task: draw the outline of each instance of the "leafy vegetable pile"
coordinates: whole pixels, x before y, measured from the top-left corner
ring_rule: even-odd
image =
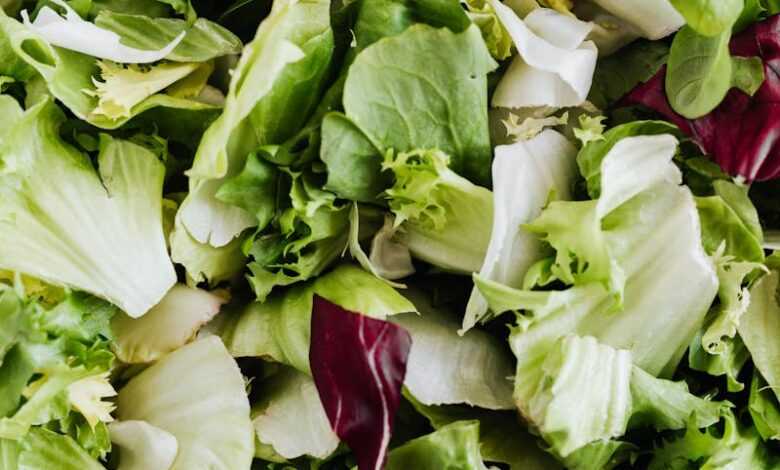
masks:
[[[780,469],[780,294],[780,106],[780,2],[772,0],[196,0],[0,0],[0,468],[4,470],[499,469]]]

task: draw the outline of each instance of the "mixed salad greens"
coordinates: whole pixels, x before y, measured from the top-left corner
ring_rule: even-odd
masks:
[[[0,470],[494,469],[780,469],[780,294],[780,139],[780,2],[771,0],[128,0],[0,0]]]

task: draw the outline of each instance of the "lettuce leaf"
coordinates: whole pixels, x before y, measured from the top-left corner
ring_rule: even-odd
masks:
[[[490,144],[487,117],[487,74],[496,67],[476,26],[472,26],[457,34],[447,29],[438,29],[418,23],[397,35],[375,43],[360,52],[350,67],[344,87],[343,102],[346,116],[361,130],[372,144],[383,153],[392,150],[403,153],[419,149],[438,149],[450,156],[452,170],[478,184],[485,184],[489,179]]]
[[[66,118],[52,102],[44,102],[27,111],[0,143],[0,159],[5,165],[0,177],[0,191],[3,195],[0,209],[0,268],[26,273],[52,283],[75,287],[110,300],[133,317],[141,316],[159,301],[175,282],[175,273],[168,255],[162,227],[162,190],[164,167],[151,152],[135,144],[105,136],[101,137],[98,174],[93,168],[87,157],[63,142],[57,132]],[[39,142],[36,146],[20,144],[32,141]],[[33,212],[27,209],[31,204],[38,208]]]
[[[435,308],[426,294],[415,290],[410,290],[406,295],[413,301],[420,315],[412,313],[393,316],[391,321],[405,328],[411,336],[412,345],[407,364],[407,370],[404,385],[409,393],[422,405],[464,404],[487,409],[514,409],[512,398],[512,383],[508,378],[512,373],[512,365],[508,352],[502,343],[485,332],[477,330],[470,331],[461,337],[457,333],[458,325],[447,317],[447,312]]]
[[[379,319],[400,313],[413,312],[417,309],[411,302],[386,283],[360,268],[350,265],[342,265],[312,282],[293,287],[270,296],[266,302],[254,302],[235,312],[226,312],[227,319],[220,329],[220,334],[232,355],[236,357],[260,357],[290,366],[303,373],[310,374],[309,357],[311,316],[314,293],[347,310],[361,312],[365,315]]]
[[[201,326],[210,321],[219,311],[224,300],[209,292],[177,284],[170,289],[163,299],[141,318],[135,319],[121,313],[113,318],[111,328],[115,337],[114,350],[119,360],[126,363],[149,363],[157,360],[164,355],[177,349],[193,339]]]
[[[473,421],[460,421],[445,426],[430,434],[410,441],[392,450],[389,454],[385,468],[389,470],[400,470],[410,468],[436,468],[486,470],[488,468],[483,463],[479,448],[479,422]]]
[[[211,336],[186,345],[167,355],[132,379],[120,390],[117,402],[117,416],[120,421],[144,421],[174,436],[178,442],[179,449],[171,470],[200,469],[249,470],[254,452],[254,436],[244,381],[239,369],[218,337]]]
[[[293,459],[305,455],[319,459],[325,459],[335,451],[339,444],[339,439],[332,430],[313,380],[306,374],[287,368],[259,384],[261,396],[260,400],[253,405],[252,412],[253,423],[259,442],[271,446],[278,455],[286,459]]]
[[[218,190],[227,179],[237,174],[243,169],[247,156],[261,145],[279,144],[305,122],[307,111],[315,106],[318,93],[311,93],[310,85],[316,89],[327,71],[333,46],[332,32],[329,23],[329,0],[311,0],[298,2],[286,1],[275,2],[272,13],[259,27],[254,40],[246,46],[232,77],[223,112],[204,134],[192,167],[189,171],[190,191],[177,216],[177,229],[185,229],[194,240],[201,244],[219,248],[228,244],[244,230],[258,224],[251,213],[223,202],[215,197]],[[288,101],[300,102],[301,107],[280,104]],[[286,86],[274,86],[283,82]]]
[[[121,456],[118,470],[146,470],[152,468],[163,470],[168,470],[172,467],[178,451],[178,442],[173,435],[144,421],[133,420],[112,423],[109,427],[111,439],[114,444],[120,447]]]
[[[492,0],[492,4],[497,16],[509,33],[519,54],[513,61],[496,88],[492,100],[492,106],[512,108],[541,106],[564,107],[581,105],[586,99],[590,89],[598,53],[594,43],[585,39],[592,28],[589,24],[549,9],[537,9],[521,20],[510,8],[497,0]]]
[[[523,278],[533,263],[544,257],[544,250],[541,244],[534,236],[521,226],[537,218],[551,195],[557,199],[565,200],[570,199],[576,169],[574,163],[575,147],[558,132],[547,130],[530,140],[496,148],[492,171],[494,187],[493,194],[494,217],[490,241],[479,274],[481,278],[491,280],[516,288],[522,287]],[[490,318],[487,303],[475,286],[470,296],[463,322],[462,331],[467,331],[479,322]]]
[[[386,192],[390,208],[395,215],[395,227],[400,228],[396,238],[410,249],[412,256],[449,271],[468,273],[478,270],[484,258],[490,238],[490,228],[482,222],[485,217],[491,218],[493,210],[491,191],[472,183],[449,168],[450,157],[441,150],[419,150],[403,153],[387,152],[382,167],[395,175],[395,183]]]
[[[130,47],[122,43],[120,36],[113,32],[99,27],[81,18],[78,13],[62,0],[51,0],[57,5],[65,10],[67,16],[62,17],[54,10],[46,5],[38,12],[35,20],[31,22],[26,11],[21,12],[25,26],[34,31],[52,45],[98,58],[121,63],[151,63],[163,59],[175,49],[185,36],[184,32],[180,33],[176,38],[160,50],[141,50]]]
[[[631,24],[645,38],[654,40],[665,37],[677,30],[685,24],[685,19],[674,7],[669,0],[594,0],[594,2],[607,11]]]

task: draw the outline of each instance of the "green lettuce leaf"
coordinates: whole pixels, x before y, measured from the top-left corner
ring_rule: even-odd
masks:
[[[43,428],[39,428],[31,431],[22,443],[22,449],[18,461],[18,470],[40,470],[54,468],[65,470],[104,470],[103,466],[82,449],[71,437],[59,434]]]
[[[93,79],[99,75],[98,61],[93,57],[77,52],[51,45],[34,32],[15,20],[7,17],[0,12],[0,44],[5,43],[8,51],[12,51],[14,57],[11,61],[9,73],[3,73],[19,80],[28,80],[35,72],[41,76],[49,93],[60,101],[79,118],[103,129],[117,129],[133,118],[149,119],[166,129],[170,127],[165,121],[171,122],[160,109],[176,110],[176,126],[191,140],[191,135],[199,135],[205,125],[215,118],[219,111],[217,107],[192,100],[173,97],[165,94],[155,94],[134,105],[128,115],[123,115],[116,118],[94,113],[99,101]]]
[[[546,254],[542,245],[531,233],[521,226],[538,217],[551,196],[561,200],[571,199],[571,192],[576,172],[575,161],[575,147],[558,132],[547,130],[530,140],[506,146],[496,146],[493,167],[493,221],[490,241],[479,273],[480,277],[502,283],[511,287],[519,288],[529,268]],[[487,303],[475,286],[469,299],[463,321],[462,331],[467,331],[479,322],[490,318]]]
[[[518,360],[514,397],[521,411],[538,426],[566,430],[575,423],[565,419],[576,415],[577,409],[548,417],[544,407],[550,395],[539,394],[542,385],[550,386],[557,377],[558,363],[552,363],[554,356],[563,360],[565,351],[552,354],[569,335],[595,337],[602,345],[590,347],[594,355],[607,346],[630,351],[630,367],[639,367],[652,376],[670,376],[699,328],[717,292],[718,282],[714,266],[702,248],[697,211],[689,189],[678,186],[680,176],[671,159],[675,152],[674,139],[667,135],[626,138],[613,148],[601,163],[601,198],[596,201],[557,203],[576,205],[583,204],[597,214],[600,207],[606,214],[598,229],[609,254],[608,261],[620,269],[625,288],[622,304],[616,304],[614,296],[601,281],[580,282],[568,289],[555,291],[522,291],[475,277],[478,286],[494,311],[525,310],[510,338],[510,344]],[[622,435],[629,421],[631,392],[625,398],[625,385],[613,390],[628,403],[611,400],[606,404],[622,407],[613,414],[597,415],[600,420],[576,424],[576,429],[547,437],[567,453],[564,457],[575,455],[581,463],[587,460],[583,455],[594,453],[607,460],[622,447],[619,443],[601,444],[582,450],[585,444]],[[590,382],[567,389],[555,388],[556,393],[573,394],[571,400],[560,401],[562,407],[575,407],[584,400],[582,391],[591,386],[601,394],[608,386],[599,387]],[[644,154],[625,152],[620,149],[650,150],[662,144],[666,151],[649,153],[641,159],[644,170],[637,171],[632,156]],[[604,350],[604,356],[615,360],[615,380],[626,375],[618,354]],[[685,421],[687,416],[665,419],[665,423]],[[612,376],[605,376],[608,384],[623,384],[629,381],[612,382]],[[675,408],[667,407],[658,417],[674,412]],[[559,230],[568,230],[572,225],[570,220]],[[581,216],[585,210],[569,212]],[[680,291],[679,286],[685,284],[687,289]],[[595,371],[600,361],[594,361]]]
[[[132,47],[145,50],[159,49],[169,43],[184,31],[185,36],[165,58],[177,62],[205,62],[222,56],[241,53],[242,42],[231,32],[218,24],[201,17],[189,26],[184,20],[165,18],[151,18],[147,16],[135,14],[125,14],[108,11],[103,11],[95,19],[95,24],[104,29],[112,31],[120,36],[123,43]]]
[[[395,176],[395,183],[386,192],[390,208],[395,215],[395,226],[400,228],[396,238],[408,247],[413,256],[443,269],[456,272],[467,273],[478,271],[483,261],[490,239],[490,227],[482,221],[492,219],[493,208],[492,193],[488,190],[472,183],[449,168],[450,158],[440,150],[416,150],[408,153],[387,152],[382,166]]]
[[[726,30],[730,30],[739,17],[742,12],[744,4],[744,0],[723,0],[719,1],[697,0],[670,0],[670,3],[682,14],[686,21],[686,23],[700,34],[707,36],[715,36]]]
[[[390,451],[385,468],[389,470],[399,470],[413,468],[429,470],[445,468],[456,470],[488,470],[482,460],[479,444],[479,421],[460,421],[445,426],[430,434],[410,441]]]
[[[728,413],[724,417],[724,429],[722,434],[710,428],[700,431],[693,421],[691,422],[682,436],[676,439],[671,439],[665,442],[656,450],[648,468],[652,470],[659,470],[673,468],[690,468],[694,465],[702,470],[764,468],[775,468],[776,463],[771,460],[768,451],[762,444],[759,436],[755,429],[742,426],[732,414]]]
[[[764,441],[773,440],[780,440],[780,405],[777,398],[759,372],[754,371],[751,383],[749,396],[748,409],[757,430],[761,437]]]
[[[101,137],[98,173],[94,170],[87,156],[64,143],[57,133],[65,118],[52,102],[44,102],[28,111],[0,143],[0,160],[5,164],[0,176],[0,228],[0,268],[26,273],[52,283],[72,286],[108,299],[134,317],[141,316],[159,301],[176,280],[172,264],[168,256],[162,228],[162,190],[164,167],[150,151],[131,143],[106,136]],[[35,146],[25,145],[31,141],[38,142]],[[38,209],[29,211],[30,204]]]
[[[408,360],[404,385],[410,394],[423,405],[464,404],[487,409],[514,409],[511,384],[512,367],[509,352],[501,342],[483,331],[472,330],[462,336],[458,336],[458,325],[447,312],[437,309],[425,293],[415,290],[410,290],[405,293],[413,302],[420,315],[413,313],[394,316],[391,321],[404,327],[411,335],[412,345]]]
[[[480,421],[480,450],[484,460],[494,462],[498,462],[508,464],[511,470],[558,470],[562,468],[552,456],[543,451],[538,437],[531,435],[514,411],[492,411],[466,406],[451,405],[437,406],[425,406],[411,398],[412,404],[417,411],[428,419],[433,427],[437,429],[458,421]]]
[[[177,284],[170,289],[163,299],[141,318],[135,319],[121,313],[112,319],[111,329],[115,337],[113,347],[118,359],[126,363],[146,363],[153,362],[193,340],[200,327],[209,322],[219,311],[224,300],[209,292]]]
[[[254,452],[254,435],[250,418],[250,410],[243,377],[238,367],[218,337],[210,336],[187,345],[165,356],[159,361],[133,378],[120,390],[117,402],[117,416],[120,421],[144,421],[174,436],[178,442],[179,449],[171,470],[195,470],[200,469],[249,470]]]
[[[253,404],[252,415],[255,432],[260,443],[272,446],[275,453],[286,459],[293,459],[305,455],[319,459],[325,459],[335,451],[339,444],[339,439],[332,429],[322,404],[313,379],[307,375],[292,369],[287,368],[256,385],[260,392],[260,400]]]
[[[358,54],[350,68],[344,87],[343,102],[346,115],[382,153],[392,150],[406,152],[416,149],[439,149],[450,156],[452,170],[478,183],[486,183],[489,179],[489,164],[491,153],[487,119],[487,73],[496,68],[476,25],[456,34],[447,29],[437,29],[418,23],[398,35],[373,44]]]
[[[780,397],[780,381],[780,364],[778,360],[780,356],[780,343],[776,340],[780,332],[780,306],[777,300],[777,289],[780,276],[777,271],[772,271],[754,283],[750,290],[750,302],[739,323],[738,332],[748,349],[755,366],[769,385],[776,396]]]
[[[120,459],[119,470],[146,470],[152,468],[167,470],[171,468],[178,452],[178,443],[175,437],[169,433],[146,422],[137,421],[125,421],[112,423],[109,427],[112,442],[120,448]]]

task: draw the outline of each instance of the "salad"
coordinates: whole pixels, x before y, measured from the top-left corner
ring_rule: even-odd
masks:
[[[780,1],[761,0],[0,0],[0,470],[423,470],[780,469],[780,250],[780,141]]]

